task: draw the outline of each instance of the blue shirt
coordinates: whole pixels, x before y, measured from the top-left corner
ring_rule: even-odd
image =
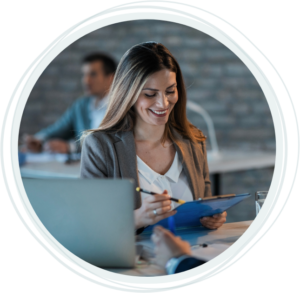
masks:
[[[70,141],[76,143],[76,150],[72,151],[80,151],[80,145],[79,140],[84,130],[91,129],[90,104],[93,97],[89,97],[80,98],[74,102],[56,122],[35,134],[35,137],[41,140],[45,141],[51,139],[60,139]]]

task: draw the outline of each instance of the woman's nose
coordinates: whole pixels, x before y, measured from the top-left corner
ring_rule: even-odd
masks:
[[[157,102],[158,106],[159,106],[163,109],[167,108],[169,104],[169,102],[168,98],[166,94],[160,94],[159,96],[158,94]]]

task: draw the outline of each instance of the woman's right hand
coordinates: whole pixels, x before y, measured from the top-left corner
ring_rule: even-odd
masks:
[[[154,224],[165,218],[175,215],[177,211],[171,211],[171,204],[170,195],[168,195],[167,190],[163,190],[165,191],[161,194],[150,195],[144,199],[140,208],[134,211],[135,221],[135,225],[136,229],[150,225]]]

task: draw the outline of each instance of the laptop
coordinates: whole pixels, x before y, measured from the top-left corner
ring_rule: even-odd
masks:
[[[130,268],[134,267],[135,261],[135,233],[134,216],[133,212],[134,208],[134,186],[133,181],[120,179],[37,179],[23,178],[23,183],[28,197],[33,209],[41,222],[57,241],[67,249],[74,254],[85,261],[98,267]]]

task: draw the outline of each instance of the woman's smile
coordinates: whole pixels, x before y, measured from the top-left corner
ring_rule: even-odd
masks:
[[[149,109],[152,114],[157,117],[163,117],[167,115],[168,115],[168,109],[163,110],[159,110]]]

